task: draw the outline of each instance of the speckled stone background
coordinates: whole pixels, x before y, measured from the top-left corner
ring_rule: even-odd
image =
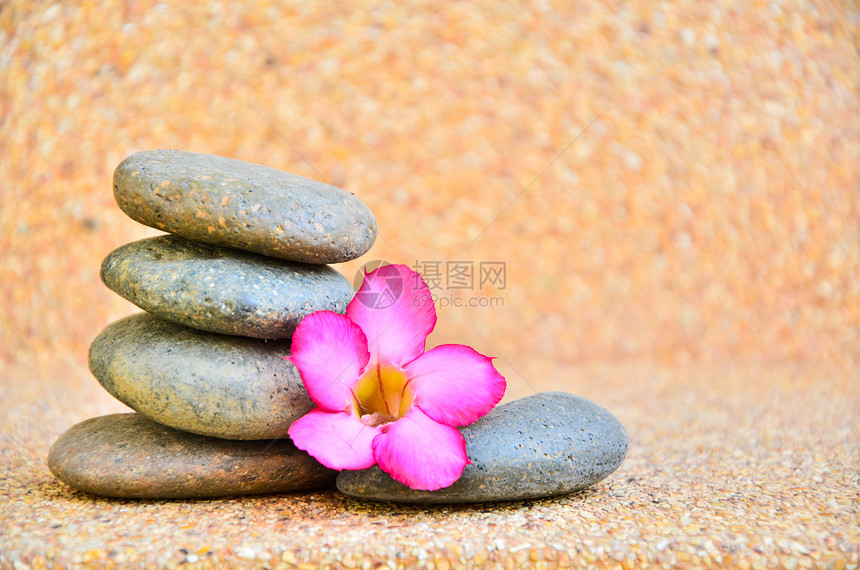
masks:
[[[859,564],[860,363],[860,11],[849,1],[595,2],[350,4],[183,2],[9,2],[0,5],[0,393],[0,566],[76,563],[318,565],[372,567],[388,559],[401,566],[515,565],[564,566],[571,562],[618,568],[654,564],[842,568]],[[410,263],[505,261],[505,289],[440,289],[436,342],[463,342],[493,356],[510,383],[507,399],[558,388],[590,398],[619,417],[631,435],[629,457],[614,475],[588,491],[562,499],[469,507],[435,508],[366,505],[331,492],[200,502],[128,502],[93,499],[53,481],[44,460],[49,446],[68,426],[95,415],[123,410],[86,371],[87,345],[107,323],[136,310],[98,282],[99,264],[109,250],[154,232],[126,218],[112,200],[111,173],[134,150],[173,148],[226,155],[330,182],[358,195],[375,213],[381,233],[369,255],[338,267],[350,279],[363,262],[376,259]]]

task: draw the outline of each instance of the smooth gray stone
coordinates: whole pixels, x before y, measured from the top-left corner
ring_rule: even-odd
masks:
[[[236,250],[203,244],[172,235],[166,235],[134,242],[121,247],[109,254],[102,264],[101,277],[107,287],[150,313],[176,323],[211,332],[267,339],[289,338],[302,318],[319,309],[343,314],[355,293],[350,281],[329,266],[296,263]]]
[[[104,329],[92,343],[89,353],[89,369],[107,391],[126,405],[155,421],[177,429],[214,437],[248,440],[286,438],[289,425],[315,407],[304,387],[297,369],[282,357],[290,355],[290,341],[268,341],[209,333],[174,324],[144,312],[115,322]]]
[[[137,414],[130,413],[102,416],[83,421],[70,428],[53,444],[48,455],[48,468],[59,480],[76,489],[89,493],[108,497],[154,499],[183,499],[245,495],[303,490],[327,487],[333,483],[336,473],[324,467],[306,453],[296,448],[289,439],[247,442],[206,437],[168,428]]]
[[[376,239],[378,226],[370,210],[355,196],[339,188],[261,165],[224,157],[176,150],[153,150],[136,153],[124,159],[114,172],[114,195],[118,205],[131,218],[146,225],[190,239],[221,246],[231,247],[289,260],[320,264],[340,262],[357,258],[370,249]]]
[[[628,445],[628,436],[620,422],[605,409],[583,398],[565,392],[544,392],[499,406],[473,424],[459,428],[466,441],[467,453],[472,463],[466,467],[462,476],[451,486],[435,491],[416,491],[394,480],[376,466],[366,470],[341,472],[337,480],[338,489],[343,493],[362,499],[414,503],[462,503],[519,500],[568,494],[595,484],[616,470],[625,458]]]

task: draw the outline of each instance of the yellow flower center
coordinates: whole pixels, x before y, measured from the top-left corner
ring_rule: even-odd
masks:
[[[406,375],[400,368],[392,366],[378,366],[367,371],[355,386],[353,393],[354,399],[354,411],[364,424],[374,427],[395,421],[407,413],[412,406],[413,398],[412,393],[408,385],[409,381]]]

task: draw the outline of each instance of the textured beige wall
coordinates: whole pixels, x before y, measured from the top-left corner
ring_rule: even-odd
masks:
[[[856,366],[860,337],[860,61],[857,42],[860,13],[852,2],[658,2],[412,3],[410,7],[353,3],[349,10],[331,5],[178,1],[149,7],[121,2],[12,2],[0,6],[0,353],[7,362],[62,354],[82,363],[90,340],[108,321],[133,311],[98,280],[100,260],[115,246],[153,233],[122,216],[111,195],[111,170],[125,155],[138,150],[167,147],[214,153],[257,162],[340,185],[366,201],[378,218],[382,236],[367,257],[339,267],[350,278],[363,261],[504,261],[508,265],[505,290],[439,290],[444,299],[500,296],[504,308],[442,308],[434,342],[464,342],[503,358],[499,367],[533,376],[551,374],[553,363],[617,358],[826,358]]]

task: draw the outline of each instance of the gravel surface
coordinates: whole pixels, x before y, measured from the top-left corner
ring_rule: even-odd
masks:
[[[439,567],[475,564],[554,566],[590,562],[615,568],[645,565],[848,568],[859,563],[860,271],[860,13],[850,1],[594,2],[356,4],[177,1],[151,3],[8,0],[0,5],[0,429],[0,566],[147,564],[337,565],[375,568],[381,561]],[[588,491],[558,500],[426,509],[364,504],[332,492],[202,502],[129,502],[94,499],[72,491],[50,478],[44,459],[52,441],[76,421],[125,409],[101,390],[86,370],[86,348],[102,327],[136,310],[98,282],[100,261],[115,247],[156,233],[125,217],[114,202],[110,180],[117,163],[133,152],[159,147],[210,153],[256,162],[340,186],[367,203],[379,223],[379,239],[364,258],[336,267],[350,279],[364,262],[377,259],[416,265],[437,288],[439,323],[430,343],[461,342],[494,356],[509,385],[507,400],[543,390],[565,390],[587,397],[617,415],[630,433],[630,454],[618,472]],[[506,281],[469,284],[446,269],[504,261]]]
[[[70,489],[51,477],[44,462],[49,445],[66,427],[87,417],[122,410],[82,369],[10,369],[1,395],[9,413],[0,418],[0,522],[0,566],[31,567],[77,563],[171,566],[187,564],[285,567],[322,565],[375,568],[389,560],[399,567],[457,567],[466,564],[553,567],[594,562],[607,567],[657,565],[810,568],[847,568],[860,562],[858,483],[860,394],[854,377],[832,367],[769,363],[751,364],[695,364],[666,367],[643,363],[580,366],[561,370],[571,389],[603,405],[622,419],[630,435],[630,452],[619,470],[589,490],[561,498],[507,503],[427,507],[364,503],[331,491],[205,501],[128,501],[99,499]]]

